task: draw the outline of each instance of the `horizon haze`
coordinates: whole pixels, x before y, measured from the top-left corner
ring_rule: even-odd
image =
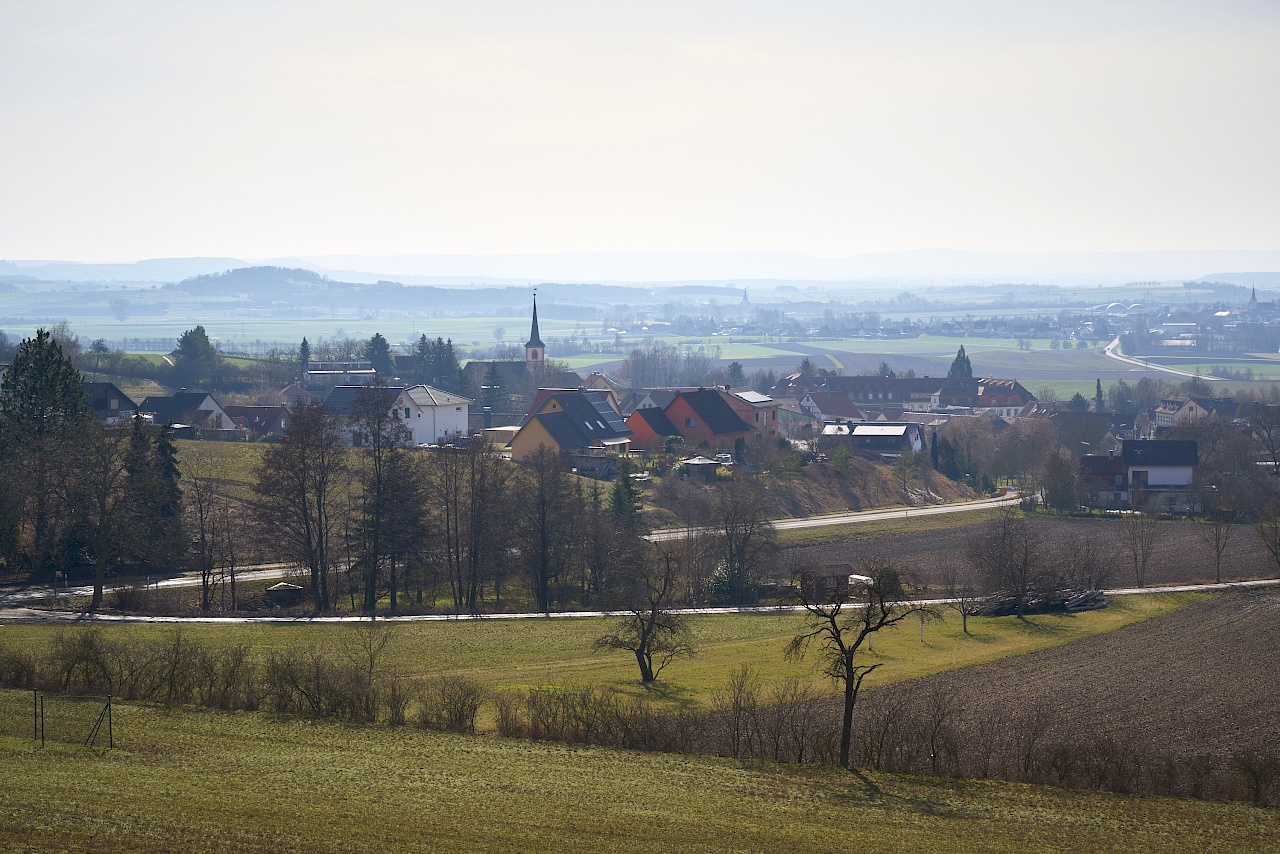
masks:
[[[199,257],[719,255],[808,256],[807,267],[839,270],[838,260],[913,251],[1010,255],[1280,249],[1280,51],[1280,5],[1256,0],[1047,4],[918,0],[885,6],[831,2],[604,5],[575,2],[466,4],[377,0],[362,4],[73,1],[3,6],[0,17],[0,257],[93,260]]]

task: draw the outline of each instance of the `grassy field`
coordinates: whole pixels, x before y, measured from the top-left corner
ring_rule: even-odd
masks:
[[[1280,847],[1280,829],[1273,811],[1243,805],[1157,798],[1134,798],[1023,785],[846,773],[828,769],[748,765],[726,760],[425,732],[118,704],[114,716],[122,748],[104,753],[78,748],[33,749],[30,742],[0,738],[0,770],[11,783],[0,788],[0,846],[7,850],[148,851],[554,850],[559,851],[840,851],[865,849],[916,852],[1066,850],[1187,851],[1264,851]],[[0,691],[0,705],[28,708],[28,694]]]
[[[634,694],[644,693],[633,658],[627,652],[595,652],[591,642],[612,624],[611,617],[398,623],[386,666],[411,677],[445,674],[465,675],[493,688],[571,683],[599,685]],[[969,619],[970,635],[963,634],[958,616],[923,625],[910,624],[876,638],[871,656],[883,663],[866,684],[885,684],[1060,645],[1173,611],[1201,599],[1197,594],[1125,597],[1103,610],[1079,614],[1031,616],[1022,622],[1012,618]],[[749,663],[766,682],[796,675],[827,692],[832,684],[817,672],[814,661],[786,661],[782,650],[801,624],[797,613],[701,615],[690,619],[699,652],[695,658],[674,662],[648,694],[667,703],[707,706],[735,668]],[[246,644],[260,651],[313,645],[337,651],[354,639],[354,624],[252,624],[188,625],[182,631],[213,645]],[[0,624],[0,647],[46,648],[56,633],[83,629],[41,623]],[[110,624],[100,627],[111,638],[139,644],[174,632],[173,626],[150,624]]]

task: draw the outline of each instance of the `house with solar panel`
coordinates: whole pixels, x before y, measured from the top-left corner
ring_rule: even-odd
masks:
[[[576,457],[604,458],[624,455],[629,452],[634,433],[610,403],[608,395],[603,392],[583,389],[546,389],[540,391],[511,442],[512,459],[525,460],[537,454],[540,447],[551,450],[579,469]]]
[[[910,454],[924,450],[923,426],[913,422],[884,422],[862,423],[847,421],[832,421],[823,423],[821,434],[824,439],[845,443],[850,450],[870,452],[885,457],[896,457],[904,453]]]

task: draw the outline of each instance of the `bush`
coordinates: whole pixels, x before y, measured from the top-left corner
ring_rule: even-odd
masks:
[[[487,696],[487,691],[479,684],[465,677],[455,676],[440,676],[427,680],[418,717],[418,724],[424,728],[463,733],[475,733],[477,715]],[[499,702],[499,721],[501,730],[503,705]],[[513,731],[505,734],[517,734]]]

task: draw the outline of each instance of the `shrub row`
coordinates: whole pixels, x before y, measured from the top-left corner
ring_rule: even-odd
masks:
[[[292,647],[261,654],[244,645],[216,646],[202,643],[178,625],[158,639],[141,643],[114,641],[96,626],[58,631],[47,648],[38,652],[0,647],[0,687],[82,694],[110,694],[121,699],[198,706],[227,710],[267,710],[278,713],[397,725],[411,721],[423,727],[474,733],[476,715],[488,696],[481,687],[468,680],[451,676],[412,680],[389,671],[381,662],[393,629],[380,625],[354,629],[352,642],[333,653],[316,647]]]

